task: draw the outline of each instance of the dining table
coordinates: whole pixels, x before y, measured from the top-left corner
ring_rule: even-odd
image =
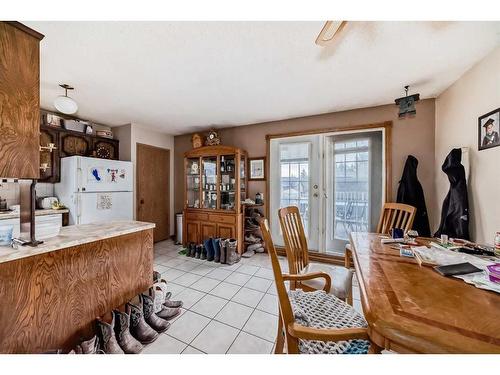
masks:
[[[359,285],[361,304],[368,327],[369,335],[374,353],[385,349],[401,353],[500,353],[500,294],[490,291],[477,288],[457,278],[441,276],[433,267],[419,264],[415,258],[402,256],[399,250],[390,245],[381,243],[381,235],[376,233],[352,232],[350,236],[351,250],[346,253],[346,263],[350,262],[351,255]],[[418,245],[428,245],[430,239],[417,239]]]

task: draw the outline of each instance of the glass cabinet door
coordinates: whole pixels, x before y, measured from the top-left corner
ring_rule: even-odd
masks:
[[[202,202],[203,208],[210,209],[217,209],[218,205],[217,200],[217,157],[206,157],[202,158]]]
[[[187,159],[186,168],[186,190],[187,208],[199,208],[200,206],[200,168],[200,162],[199,158],[193,158]]]
[[[220,209],[227,210],[234,210],[236,201],[236,195],[235,197],[237,187],[236,184],[236,162],[235,155],[225,155],[220,157],[220,164],[219,168],[220,172]]]
[[[240,161],[240,201],[242,202],[247,198],[246,191],[246,172],[245,174],[246,168],[246,162],[247,162],[246,158],[242,155]]]

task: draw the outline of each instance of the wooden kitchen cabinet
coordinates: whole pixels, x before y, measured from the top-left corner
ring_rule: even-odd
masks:
[[[220,146],[207,146],[194,149],[185,153],[185,177],[183,245],[193,242],[198,245],[208,238],[235,238],[238,242],[238,253],[243,251],[243,218],[241,202],[246,199],[247,186],[246,171],[246,162],[247,156],[244,150],[234,147],[218,145]]]
[[[39,175],[39,138],[40,134],[39,127],[39,100],[40,92],[39,43],[43,35],[17,22],[0,22],[0,161],[0,178],[18,178],[37,179]]]

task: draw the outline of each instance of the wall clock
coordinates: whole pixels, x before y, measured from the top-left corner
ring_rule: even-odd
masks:
[[[220,143],[220,139],[218,134],[217,131],[213,130],[211,130],[208,134],[207,138],[206,139],[206,143],[204,143],[208,146],[212,146],[219,145]]]
[[[99,158],[107,159],[111,159],[113,155],[112,156],[113,149],[112,151],[113,146],[107,143],[99,143],[96,148],[96,156]]]

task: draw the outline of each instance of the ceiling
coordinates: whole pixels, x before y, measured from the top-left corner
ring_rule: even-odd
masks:
[[[45,35],[41,45],[41,107],[51,109],[56,96],[62,94],[59,83],[68,83],[76,88],[70,94],[79,104],[78,116],[111,126],[136,123],[172,134],[181,134],[211,127],[228,127],[390,103],[403,94],[403,85],[410,84],[410,93],[420,92],[422,98],[436,97],[472,66],[500,44],[500,22],[349,22],[335,43],[327,47],[316,46],[314,42],[324,22],[48,22],[24,22]]]

